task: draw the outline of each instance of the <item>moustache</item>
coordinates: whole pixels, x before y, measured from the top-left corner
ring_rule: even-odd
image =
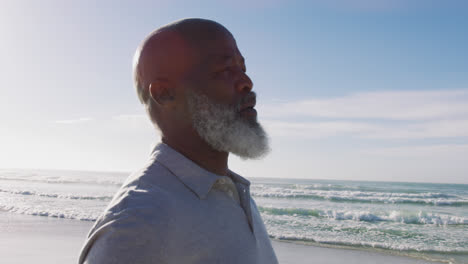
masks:
[[[236,107],[235,107],[238,112],[246,108],[253,107],[256,105],[256,93],[254,92],[249,92],[246,96],[240,99],[239,101],[236,105]]]

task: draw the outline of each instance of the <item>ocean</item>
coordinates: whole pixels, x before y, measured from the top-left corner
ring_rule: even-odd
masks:
[[[403,255],[449,263],[468,263],[468,185],[458,184],[350,181],[303,179],[285,179],[251,178],[251,193],[255,200],[261,213],[270,236],[275,239],[305,244],[332,247],[357,248],[364,250],[383,251],[392,254]],[[18,214],[73,219],[77,221],[93,221],[97,219],[129,173],[36,170],[0,169],[0,210]]]

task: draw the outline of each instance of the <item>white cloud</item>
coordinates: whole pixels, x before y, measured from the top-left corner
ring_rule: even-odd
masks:
[[[77,124],[91,121],[94,119],[92,118],[85,117],[85,118],[72,119],[66,120],[60,120],[54,121],[54,123],[61,124]]]
[[[364,123],[345,121],[313,122],[297,122],[275,121],[270,120],[263,123],[269,133],[273,136],[279,136],[309,138],[320,138],[345,134],[355,134],[370,133],[379,129],[371,124]]]
[[[263,123],[272,136],[291,136],[305,138],[321,138],[335,136],[351,135],[359,138],[382,139],[417,139],[440,138],[468,137],[468,120],[447,120],[417,123],[405,124],[361,122],[345,121],[321,121],[299,122],[293,122],[268,120]]]
[[[405,139],[438,138],[467,137],[468,137],[468,120],[460,120],[445,120],[402,125],[395,125],[389,124],[378,127],[373,131],[365,131],[362,135],[363,137],[372,138],[400,139],[407,138]]]
[[[446,91],[418,91],[360,93],[344,97],[321,99],[313,99],[267,105],[259,110],[261,115],[266,117],[264,123],[266,127],[272,136],[294,136],[304,138],[320,138],[334,136],[350,135],[361,138],[386,139],[414,139],[468,137],[468,90],[450,90]]]
[[[461,158],[466,158],[468,155],[468,144],[453,145],[445,144],[440,145],[413,146],[396,147],[378,148],[367,150],[362,151],[363,154],[375,155],[391,157],[417,157],[436,158],[451,157],[452,159]]]
[[[299,117],[331,118],[352,119],[375,119],[398,120],[425,120],[451,118],[460,118],[468,116],[468,90],[449,90],[445,91],[399,91],[360,93],[342,97],[319,99],[311,99],[272,105],[267,105],[261,109],[265,117],[274,118],[282,118],[294,116]]]

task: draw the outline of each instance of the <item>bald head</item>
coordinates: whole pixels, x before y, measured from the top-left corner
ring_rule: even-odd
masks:
[[[161,131],[162,141],[182,153],[195,159],[199,156],[209,164],[214,152],[221,160],[220,167],[226,167],[228,153],[234,153],[246,158],[260,157],[268,148],[265,134],[257,120],[257,113],[255,109],[255,93],[251,91],[253,84],[246,72],[245,60],[238,48],[235,39],[229,31],[217,22],[203,19],[184,19],[164,26],[151,33],[141,44],[134,57],[134,76],[135,84],[140,101],[144,104],[153,123]],[[206,151],[207,156],[199,155],[200,151]]]
[[[227,34],[233,36],[225,27],[218,23],[210,20],[195,18],[190,18],[177,21],[164,26],[156,30],[147,36],[138,48],[135,54],[133,63],[134,81],[138,96],[142,104],[148,105],[152,101],[150,87],[151,83],[160,80],[169,80],[176,81],[180,79],[192,68],[198,54],[199,50],[206,46],[205,44],[211,41],[221,34]]]

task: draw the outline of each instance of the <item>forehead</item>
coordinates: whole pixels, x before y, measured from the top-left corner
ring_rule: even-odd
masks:
[[[244,58],[238,50],[226,50],[225,52],[217,53],[212,53],[207,56],[206,61],[210,63],[217,64],[224,64],[229,63],[233,61],[237,61],[243,64],[245,64],[245,60]]]
[[[201,61],[212,63],[224,63],[228,61],[233,59],[237,60],[244,61],[244,59],[238,48],[235,40],[231,34],[223,33],[225,34],[217,34],[211,38],[208,38],[200,41],[198,48],[199,53]]]

